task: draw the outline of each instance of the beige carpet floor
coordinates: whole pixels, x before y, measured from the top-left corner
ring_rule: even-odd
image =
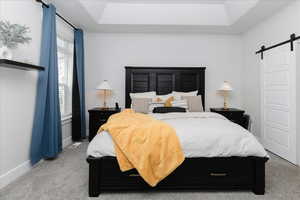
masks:
[[[97,198],[88,198],[88,165],[85,160],[85,154],[88,143],[84,143],[77,148],[66,148],[62,154],[57,159],[50,161],[45,161],[38,164],[35,168],[25,175],[6,187],[0,190],[0,200],[85,200],[90,199],[113,200],[136,200],[141,199],[152,200],[195,200],[249,200],[253,199],[282,200],[300,200],[300,168],[293,165],[273,155],[271,156],[271,160],[267,163],[266,174],[266,194],[263,196],[255,196],[251,191],[233,192],[214,192],[210,191],[190,192],[156,192],[112,193],[106,193],[102,194]]]

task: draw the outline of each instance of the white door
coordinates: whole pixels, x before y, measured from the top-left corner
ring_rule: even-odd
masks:
[[[290,51],[290,45],[287,44],[264,52],[264,57],[261,61],[261,78],[262,80],[261,85],[262,93],[261,91],[262,115],[262,139],[266,149],[295,164],[296,164],[296,57],[295,52]]]

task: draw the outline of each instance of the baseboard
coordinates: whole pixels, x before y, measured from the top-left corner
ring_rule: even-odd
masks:
[[[16,179],[29,172],[34,166],[31,166],[30,161],[31,160],[28,160],[13,169],[9,170],[9,171],[2,175],[0,175],[0,189],[4,188],[6,186],[16,180]],[[64,148],[72,144],[72,139],[70,135],[69,137],[65,138],[62,143],[63,147]]]
[[[4,174],[0,176],[0,189],[6,186],[16,180],[16,179],[30,171],[32,168],[32,167],[29,160],[27,161],[26,161],[15,168],[10,170]]]
[[[64,148],[72,144],[72,138],[70,135],[68,138],[67,136],[64,140],[63,138],[62,147]]]

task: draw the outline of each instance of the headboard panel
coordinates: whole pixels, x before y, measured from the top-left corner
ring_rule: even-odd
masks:
[[[186,92],[198,90],[198,95],[202,95],[203,108],[205,108],[205,67],[135,67],[125,66],[126,74],[125,81],[126,79],[125,88],[126,93],[125,96],[125,107],[130,109],[131,101],[129,94],[132,93],[142,92],[155,91],[160,95],[170,93],[173,91],[177,91]]]

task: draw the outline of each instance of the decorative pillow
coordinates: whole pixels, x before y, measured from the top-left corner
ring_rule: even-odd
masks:
[[[154,107],[153,113],[164,113],[179,112],[186,112],[186,109],[185,108],[177,107],[156,107],[155,109]]]
[[[164,103],[168,98],[172,96],[171,92],[170,94],[162,95],[156,95],[154,99],[153,98],[153,102],[158,103]]]
[[[131,99],[136,98],[155,98],[156,94],[155,91],[151,91],[151,92],[134,93],[130,93],[130,95]]]
[[[170,102],[174,101],[174,97],[172,96],[170,97],[165,101],[164,106],[167,107],[172,107],[172,103]]]
[[[149,104],[151,103],[152,99],[153,98],[133,98],[132,101],[132,108],[135,112],[144,113],[148,113],[149,111]]]
[[[181,99],[183,100],[175,100],[171,102],[173,108],[174,107],[181,107],[187,109],[188,109],[188,104],[186,99]]]
[[[153,99],[149,106],[149,112],[152,112],[155,107],[160,107],[164,106],[165,103],[168,98],[172,96],[171,92],[170,94],[162,95],[156,95],[154,99],[153,97]]]
[[[163,102],[159,103],[151,102],[149,105],[149,113],[152,113],[154,108],[157,107],[163,107],[164,105],[164,103]]]
[[[188,105],[188,108],[189,112],[202,112],[204,111],[202,102],[202,98],[201,95],[197,95],[199,96],[183,96],[182,99],[186,100]]]
[[[198,92],[198,90],[194,91],[188,92],[179,92],[173,91],[172,94],[174,96],[175,100],[181,100],[181,97],[184,96],[197,96]]]

